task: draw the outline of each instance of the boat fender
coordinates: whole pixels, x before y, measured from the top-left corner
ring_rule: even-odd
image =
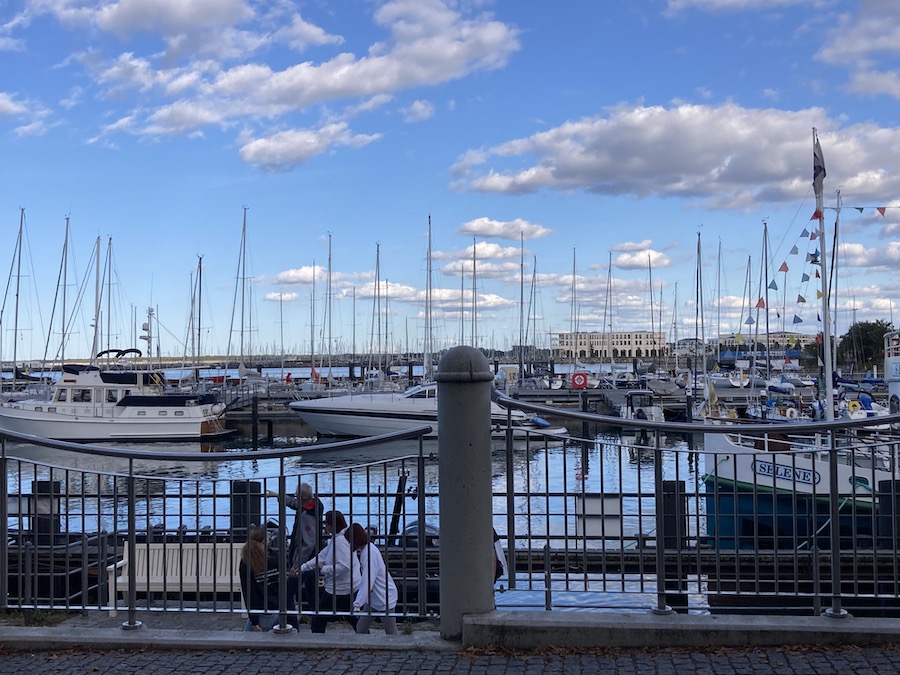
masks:
[[[532,417],[530,421],[537,427],[549,427],[550,423],[546,420],[540,417]]]
[[[786,415],[788,419],[796,419],[798,414],[796,408],[787,408],[786,411]]]
[[[848,404],[848,408],[851,413],[855,413],[861,409],[861,405],[859,401],[851,400]]]
[[[218,415],[224,412],[225,406],[221,403],[217,403],[213,405],[211,409],[212,413]]]
[[[579,372],[572,374],[571,381],[573,388],[578,389],[582,389],[586,388],[588,382],[588,378],[586,373]]]

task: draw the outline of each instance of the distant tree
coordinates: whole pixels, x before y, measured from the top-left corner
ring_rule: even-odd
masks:
[[[870,370],[874,364],[883,364],[883,339],[885,334],[893,329],[892,325],[882,320],[872,322],[859,322],[852,325],[839,341],[837,348],[837,362],[852,368],[857,371],[863,371]]]

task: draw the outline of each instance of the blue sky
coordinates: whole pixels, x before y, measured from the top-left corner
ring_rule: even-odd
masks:
[[[826,225],[833,230],[837,189],[842,199],[835,316],[840,334],[855,320],[893,320],[900,246],[900,72],[900,11],[893,0],[613,0],[552,3],[431,0],[264,0],[0,0],[0,219],[0,266],[10,261],[1,340],[3,357],[31,358],[59,351],[61,300],[54,309],[67,215],[70,223],[66,292],[69,320],[67,356],[89,356],[95,283],[90,265],[97,237],[103,259],[112,241],[111,289],[101,303],[102,346],[134,347],[134,327],[152,306],[159,320],[161,353],[176,356],[190,351],[188,336],[198,259],[202,255],[201,350],[210,354],[238,353],[241,310],[234,291],[245,276],[245,353],[304,352],[331,334],[333,351],[422,350],[428,218],[432,220],[434,332],[438,347],[476,340],[480,346],[506,348],[519,341],[521,313],[529,317],[529,342],[548,345],[550,334],[571,329],[574,305],[580,330],[662,329],[672,337],[755,331],[766,320],[752,308],[765,296],[770,327],[812,333],[820,329],[815,285],[812,177],[812,129],[817,128],[825,159]],[[14,251],[22,207],[26,229],[21,272]],[[247,206],[246,273],[239,270],[243,211]],[[331,295],[325,296],[331,235]],[[376,278],[381,317],[376,321]]]

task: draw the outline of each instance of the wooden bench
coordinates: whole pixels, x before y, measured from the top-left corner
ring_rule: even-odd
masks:
[[[176,594],[225,593],[240,595],[243,608],[239,569],[243,542],[170,542],[137,543],[135,547],[135,587],[137,593],[171,593]],[[119,596],[127,598],[129,579],[129,567],[132,563],[126,544],[123,559],[107,567],[109,592],[110,616],[116,616]]]

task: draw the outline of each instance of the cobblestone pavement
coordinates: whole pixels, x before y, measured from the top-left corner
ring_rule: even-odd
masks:
[[[0,673],[107,673],[152,675],[166,673],[315,673],[319,675],[386,673],[449,675],[459,673],[477,675],[500,673],[539,675],[546,673],[582,674],[605,673],[655,673],[685,675],[766,675],[817,675],[834,673],[858,675],[900,673],[900,645],[885,647],[794,648],[649,649],[637,650],[609,649],[580,652],[507,653],[465,650],[445,652],[415,651],[372,652],[329,650],[272,651],[241,649],[222,651],[127,651],[69,650],[57,652],[0,652]]]

